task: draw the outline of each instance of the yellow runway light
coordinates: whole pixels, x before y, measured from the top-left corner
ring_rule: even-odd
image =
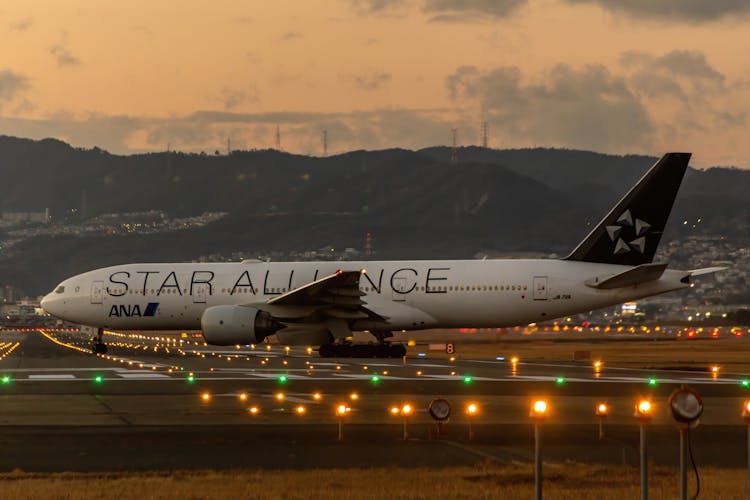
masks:
[[[355,401],[359,399],[359,396],[357,392],[352,392],[350,395],[350,399],[353,401]]]
[[[260,411],[259,407],[257,406],[251,406],[248,410],[250,414],[255,415],[257,415]]]
[[[247,393],[243,392],[238,395],[239,400],[243,402],[247,401],[248,397]]]
[[[305,406],[303,405],[299,405],[295,408],[295,412],[299,415],[302,415],[306,413],[307,410]]]
[[[320,392],[315,392],[312,397],[316,401],[320,401],[322,398],[322,396]]]
[[[285,397],[284,393],[280,392],[279,392],[275,394],[275,397],[277,401],[284,401]]]
[[[466,410],[467,415],[472,416],[476,415],[478,413],[479,409],[477,404],[475,403],[471,403],[467,405]]]
[[[399,415],[400,413],[400,408],[396,406],[394,406],[390,408],[390,411],[391,415]]]
[[[641,400],[636,404],[634,416],[641,422],[647,422],[652,419],[652,415],[653,405],[649,400],[645,400]]]
[[[596,407],[596,415],[600,417],[604,417],[608,414],[609,410],[608,404],[604,403],[599,403]]]
[[[541,399],[533,402],[531,409],[530,416],[536,420],[542,420],[546,418],[549,409],[548,404],[546,400]]]
[[[350,411],[351,409],[345,404],[342,403],[338,405],[336,409],[336,413],[338,417],[343,417],[347,415]]]
[[[200,397],[203,402],[209,402],[211,399],[211,394],[208,392],[203,392]]]

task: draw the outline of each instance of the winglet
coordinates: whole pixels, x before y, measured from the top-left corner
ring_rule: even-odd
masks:
[[[636,266],[653,262],[654,256],[690,158],[691,153],[667,153],[653,165],[650,169],[565,260],[592,262]]]

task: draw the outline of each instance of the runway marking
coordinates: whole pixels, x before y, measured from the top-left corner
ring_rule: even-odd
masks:
[[[44,374],[40,375],[30,374],[27,378],[34,380],[67,380],[76,378],[73,374]]]
[[[144,372],[128,373],[116,373],[119,377],[127,379],[168,379],[173,378],[168,375],[159,373],[155,373],[150,371],[142,371]]]

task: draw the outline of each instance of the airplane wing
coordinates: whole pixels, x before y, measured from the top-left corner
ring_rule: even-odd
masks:
[[[335,273],[304,285],[254,306],[269,313],[277,320],[296,322],[317,319],[321,322],[331,319],[349,320],[364,319],[385,320],[382,317],[367,309],[361,297],[365,294],[359,290],[359,284],[360,278],[364,271],[346,271],[340,270]]]

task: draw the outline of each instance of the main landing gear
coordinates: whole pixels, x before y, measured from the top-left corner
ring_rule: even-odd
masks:
[[[334,357],[349,358],[401,358],[406,355],[406,348],[401,344],[394,344],[383,342],[384,343],[370,344],[334,343],[321,345],[319,349],[320,356],[326,358]]]
[[[91,349],[94,354],[107,354],[107,347],[103,340],[103,329],[97,329],[97,333],[96,337],[92,338],[92,344]]]

